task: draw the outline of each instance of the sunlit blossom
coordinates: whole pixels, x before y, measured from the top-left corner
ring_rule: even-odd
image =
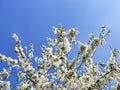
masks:
[[[48,44],[48,46],[43,45],[41,49],[42,49],[42,57],[34,56],[34,47],[32,43],[30,43],[30,49],[26,48],[28,47],[23,48],[19,39],[19,38],[15,32],[13,35],[13,37],[16,43],[15,42],[15,47],[14,49],[18,59],[14,59],[0,53],[0,62],[2,61],[7,62],[5,63],[9,65],[8,69],[4,68],[0,73],[0,90],[12,90],[11,83],[8,79],[12,74],[12,69],[16,67],[16,72],[17,78],[16,85],[17,83],[15,90],[104,90],[107,84],[112,82],[112,81],[116,82],[114,86],[110,87],[111,90],[119,90],[120,88],[120,76],[119,78],[120,70],[120,66],[117,61],[120,57],[120,50],[119,50],[115,48],[110,50],[110,56],[108,61],[107,64],[103,64],[98,61],[98,64],[94,64],[94,60],[93,56],[94,56],[98,46],[102,46],[105,45],[105,36],[109,36],[111,32],[110,28],[109,30],[108,28],[108,32],[105,25],[101,26],[102,30],[99,34],[99,36],[94,35],[96,34],[91,33],[89,36],[90,40],[86,43],[83,43],[75,40],[79,30],[74,28],[67,30],[60,26],[58,27],[53,27],[53,31],[56,36],[55,38],[47,38]],[[75,43],[79,43],[79,48],[76,54],[76,56],[71,59],[68,57],[72,54],[68,54],[75,48],[72,48]],[[33,65],[34,61],[37,65],[35,66]],[[100,69],[101,68],[105,69],[104,70],[104,71]],[[25,52],[24,53],[24,49],[27,51]]]

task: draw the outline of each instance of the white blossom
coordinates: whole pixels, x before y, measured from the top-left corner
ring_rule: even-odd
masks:
[[[110,54],[111,54],[107,63],[108,64],[104,64],[99,62],[95,65],[93,56],[94,56],[97,49],[96,47],[100,46],[105,45],[105,36],[109,36],[111,32],[111,30],[106,31],[106,27],[105,25],[101,26],[102,30],[99,34],[99,37],[92,33],[89,35],[89,39],[88,43],[83,43],[79,41],[75,41],[75,38],[78,33],[78,29],[73,28],[68,30],[69,31],[66,30],[62,27],[61,26],[57,28],[53,26],[53,31],[56,36],[55,38],[51,39],[52,38],[47,38],[48,42],[48,46],[42,46],[42,57],[38,57],[34,56],[34,47],[32,43],[30,43],[30,49],[26,47],[24,48],[22,46],[18,36],[14,32],[13,37],[16,43],[14,49],[18,58],[16,59],[11,58],[4,55],[0,53],[0,64],[2,60],[3,61],[7,63],[5,64],[8,64],[8,69],[4,68],[0,73],[0,90],[12,90],[11,83],[8,79],[12,74],[12,69],[15,68],[17,70],[15,74],[17,75],[17,84],[15,90],[102,90],[106,87],[107,84],[112,82],[113,80],[115,83],[115,85],[109,89],[113,90],[119,90],[120,88],[120,66],[118,62],[117,61],[120,57],[120,50],[111,48]],[[75,57],[73,57],[73,59],[69,58],[72,48],[75,43],[79,43],[80,45]],[[36,66],[33,65],[34,61],[36,65]],[[23,50],[26,49],[26,52]],[[103,68],[103,71],[100,69]]]

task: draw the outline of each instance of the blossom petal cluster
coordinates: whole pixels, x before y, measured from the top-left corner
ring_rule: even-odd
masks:
[[[42,57],[40,57],[34,56],[34,45],[31,43],[29,47],[29,51],[26,46],[25,49],[21,44],[21,42],[18,36],[14,32],[13,37],[15,41],[15,46],[14,50],[17,56],[17,60],[10,57],[5,56],[7,55],[0,54],[0,65],[2,60],[7,63],[9,67],[7,68],[3,68],[3,69],[0,73],[0,90],[13,90],[11,83],[8,79],[8,78],[12,76],[13,70],[11,69],[16,68],[17,81],[16,82],[16,88],[13,89],[16,90],[102,90],[106,88],[111,90],[120,90],[120,66],[117,60],[120,58],[120,53],[119,49],[114,48],[110,50],[110,57],[106,65],[100,62],[97,63],[99,64],[94,64],[94,62],[93,58],[97,49],[97,47],[105,45],[105,38],[106,36],[110,36],[111,30],[107,30],[105,25],[104,25],[100,28],[102,29],[98,36],[92,33],[89,35],[89,39],[87,43],[83,43],[79,41],[76,41],[76,36],[79,32],[79,30],[75,28],[70,29],[66,30],[62,27],[53,27],[53,31],[55,35],[55,38],[47,38],[48,44],[48,46],[43,45],[41,48],[42,50]],[[76,56],[71,59],[69,58],[69,54],[72,50],[73,45],[74,45],[79,48],[76,53]],[[113,86],[107,87],[107,84],[112,82],[114,81],[115,83]],[[35,67],[33,63],[37,63]],[[99,69],[102,68],[103,70]]]

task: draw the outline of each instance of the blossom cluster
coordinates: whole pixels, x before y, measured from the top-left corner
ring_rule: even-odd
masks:
[[[0,73],[0,90],[102,90],[105,88],[113,90],[120,90],[120,76],[119,78],[120,72],[120,66],[117,62],[117,61],[120,57],[120,52],[117,48],[112,49],[111,47],[110,53],[111,55],[106,65],[100,62],[97,63],[99,64],[94,64],[93,59],[93,57],[95,54],[97,47],[105,45],[105,38],[106,36],[110,36],[111,30],[106,28],[104,24],[101,28],[102,29],[98,36],[92,33],[89,36],[89,40],[87,43],[83,43],[79,41],[76,41],[76,36],[79,32],[79,30],[74,28],[70,29],[71,30],[66,30],[62,27],[53,27],[53,31],[56,36],[55,38],[47,38],[48,44],[48,46],[43,45],[41,48],[42,50],[42,57],[38,57],[34,56],[34,47],[32,43],[30,44],[30,48],[31,49],[27,50],[27,47],[23,48],[20,41],[18,36],[14,32],[13,37],[16,43],[15,46],[14,50],[18,58],[16,59],[11,58],[6,56],[2,54],[0,54],[0,61],[4,61],[5,62],[9,65],[9,69],[3,68],[3,69]],[[17,82],[16,88],[12,88],[11,82],[6,79],[12,75],[12,68],[16,68]],[[76,53],[76,55],[71,61],[69,58],[69,54],[72,50],[72,45],[75,45],[79,47],[79,48]],[[113,82],[111,81],[115,81],[115,85],[107,87],[107,84]],[[33,62],[37,64],[37,66],[34,66]],[[101,68],[105,69],[103,70],[99,69]],[[26,53],[24,52],[26,49]]]

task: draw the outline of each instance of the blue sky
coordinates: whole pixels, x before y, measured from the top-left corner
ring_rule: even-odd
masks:
[[[106,62],[109,56],[109,49],[110,51],[109,44],[113,47],[120,48],[120,34],[120,0],[0,0],[0,53],[4,54],[8,56],[13,56],[11,57],[16,58],[14,51],[14,47],[15,43],[11,36],[12,36],[13,33],[17,33],[22,41],[22,46],[27,45],[32,42],[34,44],[35,48],[35,53],[36,55],[40,55],[40,46],[47,43],[46,38],[47,36],[52,37],[53,37],[52,28],[52,26],[58,26],[58,24],[62,24],[65,29],[74,28],[74,27],[79,29],[80,30],[80,34],[78,35],[78,39],[84,42],[87,42],[89,33],[94,32],[92,33],[98,34],[100,30],[100,26],[104,24],[108,26],[107,27],[112,29],[112,36],[109,38],[107,38],[107,42],[105,47],[102,47],[98,48],[98,52],[97,52],[95,57],[95,61],[100,60]],[[71,57],[75,57],[73,53]]]

